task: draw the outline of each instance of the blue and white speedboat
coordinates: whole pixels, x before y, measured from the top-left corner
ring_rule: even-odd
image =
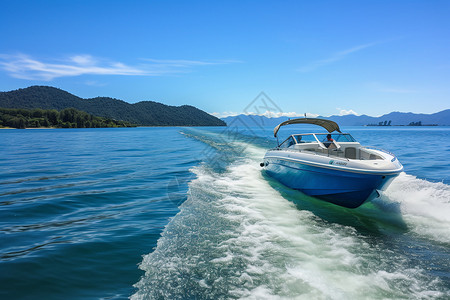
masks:
[[[281,126],[293,124],[314,124],[324,127],[329,133],[292,134],[275,148],[267,151],[261,165],[269,176],[273,177],[283,184],[291,188],[299,190],[308,195],[348,208],[355,208],[372,199],[379,196],[379,190],[385,190],[394,178],[403,170],[403,166],[393,154],[387,151],[370,147],[365,147],[358,143],[349,133],[342,133],[338,125],[334,121],[312,118],[303,118],[285,121],[273,129],[275,138]]]

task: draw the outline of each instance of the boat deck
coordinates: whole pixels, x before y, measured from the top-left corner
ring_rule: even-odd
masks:
[[[384,158],[379,155],[372,150],[362,146],[357,142],[353,142],[339,143],[339,148],[332,147],[326,148],[322,147],[317,143],[311,142],[313,143],[300,143],[291,145],[288,147],[278,147],[272,150],[278,150],[287,151],[308,153],[308,154],[325,156],[329,157],[340,158],[348,160],[350,159],[359,160],[383,160]]]

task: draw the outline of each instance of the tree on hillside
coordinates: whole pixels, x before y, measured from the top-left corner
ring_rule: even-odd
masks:
[[[85,112],[71,108],[65,109],[60,112],[53,110],[42,110],[8,109],[0,108],[0,127],[25,128],[56,127],[63,128],[110,127],[130,127],[135,125],[126,122],[97,117],[91,115]]]

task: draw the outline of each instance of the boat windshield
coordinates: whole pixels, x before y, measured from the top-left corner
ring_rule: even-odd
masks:
[[[306,134],[296,134],[292,135],[279,145],[278,147],[283,148],[288,148],[295,144],[310,143],[323,143],[328,142],[327,135],[329,134],[323,133],[316,134],[310,133]],[[357,142],[350,134],[344,133],[335,133],[331,134],[331,138],[336,142]]]
[[[320,134],[299,134],[293,135],[298,143],[314,143],[318,141],[322,142],[326,142],[327,140],[327,135],[329,134],[323,133],[324,134],[318,133]],[[331,137],[334,141],[339,142],[356,142],[356,141],[350,134],[346,133],[333,133],[335,134],[331,134]]]
[[[340,134],[342,133],[333,133],[335,134],[331,134],[331,137],[334,141],[339,142],[356,142],[356,141],[350,134],[346,133]],[[327,141],[327,135],[329,134],[315,134],[319,141],[323,141],[321,142]]]
[[[296,142],[295,140],[291,135],[290,137],[286,139],[283,143],[278,146],[281,148],[288,148],[293,145],[297,143]]]
[[[294,135],[294,136],[297,141],[297,143],[317,143],[317,141],[313,134],[297,134],[299,135]]]

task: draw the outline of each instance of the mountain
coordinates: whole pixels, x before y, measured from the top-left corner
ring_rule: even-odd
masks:
[[[247,127],[262,126],[275,127],[280,123],[289,119],[287,117],[269,118],[264,116],[256,115],[247,115],[241,114],[241,115],[222,118],[222,120],[226,122],[228,126]]]
[[[413,122],[420,122],[424,125],[437,125],[446,126],[450,125],[450,109],[439,112],[431,114],[421,114],[398,112],[392,112],[379,117],[372,117],[365,115],[358,116],[354,115],[337,116],[333,116],[326,118],[336,122],[343,125],[350,126],[355,126],[373,124],[379,124],[380,122],[391,121],[391,125],[407,125]]]
[[[225,122],[199,109],[189,105],[177,106],[169,106],[161,103],[150,101],[144,101],[133,104],[128,103],[124,101],[107,97],[99,97],[87,99],[81,98],[63,90],[54,87],[46,86],[32,86],[27,88],[6,92],[0,92],[0,107],[7,108],[19,108],[32,109],[34,108],[62,110],[66,108],[74,108],[91,114],[96,116],[129,122],[135,124],[147,126],[226,126]]]
[[[431,125],[450,126],[450,109],[432,114],[421,114],[397,112],[392,112],[379,117],[373,117],[365,115],[358,116],[354,115],[335,116],[325,117],[319,116],[318,118],[328,119],[336,122],[341,126],[362,126],[372,124],[377,124],[391,121],[391,125],[408,125],[413,122],[421,122],[422,125]],[[273,127],[284,121],[288,120],[288,117],[268,118],[264,116],[252,115],[240,115],[236,116],[232,116],[221,119],[229,125],[238,126],[246,126],[250,127],[255,126],[269,126]]]

